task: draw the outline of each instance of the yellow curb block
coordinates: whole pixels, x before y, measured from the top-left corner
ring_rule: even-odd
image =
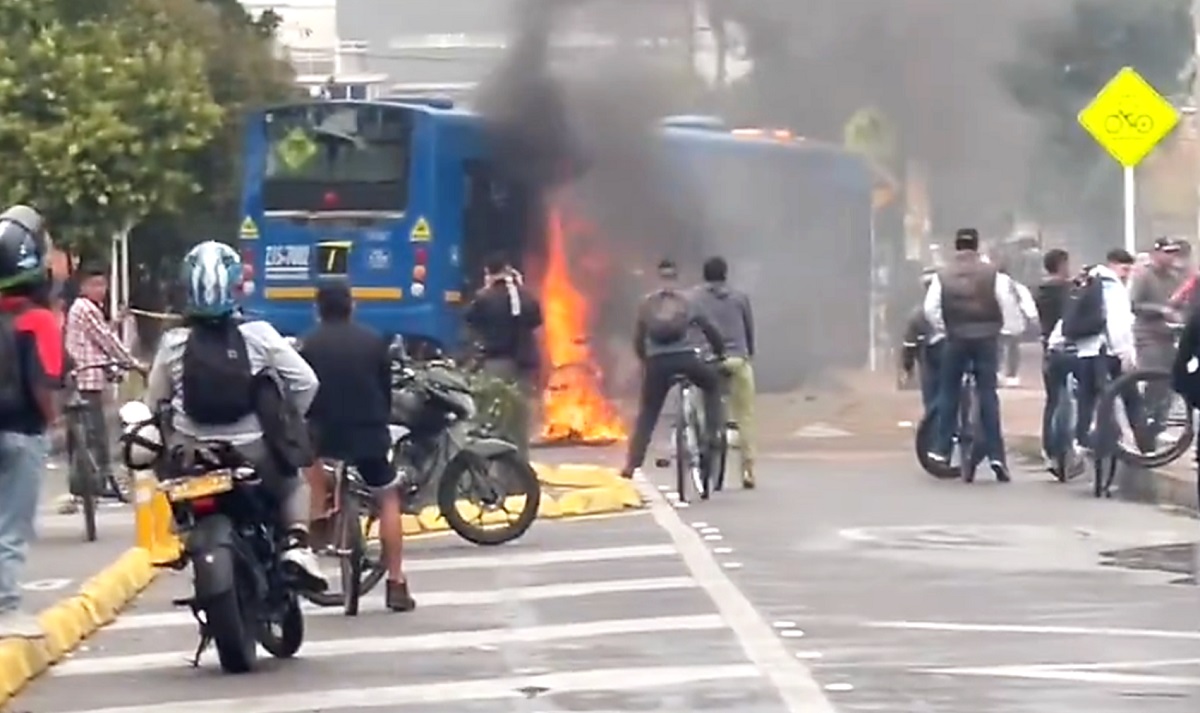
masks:
[[[586,464],[564,464],[556,467],[534,462],[533,467],[542,486],[538,515],[540,519],[572,518],[591,515],[606,514],[645,507],[645,501],[631,481],[621,477],[616,468]],[[404,515],[402,519],[404,534],[408,536],[446,531],[449,527],[437,506],[427,506],[416,515]],[[504,510],[483,513],[482,521],[484,525],[501,525],[507,521],[507,513],[520,511],[524,504],[524,496],[511,496],[506,499]],[[459,510],[468,521],[479,518],[479,508],[469,501],[459,501]],[[377,537],[377,532],[373,526],[365,535],[369,538]],[[548,489],[566,491],[557,494]]]
[[[114,619],[117,613],[152,581],[157,573],[146,550],[133,547],[104,570],[85,582],[77,594],[43,611],[38,618],[46,637],[37,641],[15,640],[0,641],[0,707],[8,701],[29,682],[72,651],[80,642]]]

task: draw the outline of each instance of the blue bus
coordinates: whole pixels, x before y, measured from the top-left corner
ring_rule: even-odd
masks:
[[[461,343],[460,309],[477,280],[486,256],[498,251],[517,256],[535,250],[545,224],[541,198],[502,178],[488,150],[484,124],[480,116],[441,100],[402,98],[371,101],[318,101],[275,106],[253,114],[247,124],[241,249],[252,276],[246,307],[288,334],[301,334],[314,324],[313,296],[321,279],[338,278],[351,282],[358,317],[381,331],[455,350]],[[716,251],[729,256],[741,283],[749,285],[758,310],[763,354],[777,350],[783,355],[759,379],[790,383],[810,367],[866,359],[869,307],[872,175],[863,161],[841,149],[773,132],[733,132],[709,118],[666,120],[661,141],[680,181],[690,181],[700,204],[691,207],[708,223],[707,243],[680,247],[679,255],[697,256]],[[839,324],[829,324],[835,306]]]

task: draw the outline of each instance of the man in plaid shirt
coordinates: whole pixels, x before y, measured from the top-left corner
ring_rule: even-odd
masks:
[[[87,266],[80,272],[79,297],[71,303],[66,322],[66,349],[74,368],[115,361],[143,371],[145,367],[138,362],[109,326],[101,306],[106,298],[108,290],[107,270],[100,266]],[[78,390],[86,405],[84,413],[86,438],[86,444],[72,444],[73,447],[86,447],[94,454],[100,472],[74,475],[92,477],[101,489],[113,482],[109,432],[105,410],[105,390],[108,385],[107,370],[91,369],[78,372],[77,381]],[[77,495],[78,484],[74,482],[70,483],[72,495]]]

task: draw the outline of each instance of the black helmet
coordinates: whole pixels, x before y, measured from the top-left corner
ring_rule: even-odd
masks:
[[[22,285],[38,283],[46,279],[47,275],[45,227],[44,220],[36,210],[24,205],[17,205],[0,214],[0,290]]]

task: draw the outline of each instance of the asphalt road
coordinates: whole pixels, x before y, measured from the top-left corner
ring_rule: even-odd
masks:
[[[454,712],[669,711],[745,712],[1046,713],[1085,709],[1093,713],[1192,713],[1200,702],[1200,593],[1188,580],[1200,525],[1147,507],[1087,497],[1085,484],[1058,486],[1041,473],[1017,471],[1013,484],[937,482],[921,474],[905,450],[863,450],[853,437],[829,438],[806,459],[802,444],[763,458],[757,492],[730,491],[680,510],[660,499],[648,513],[566,523],[538,523],[522,542],[483,550],[448,537],[412,543],[409,569],[419,608],[409,615],[385,614],[377,592],[356,621],[327,610],[309,615],[307,643],[295,661],[270,661],[252,676],[222,677],[210,652],[196,671],[183,662],[196,642],[194,623],[168,603],[187,589],[187,575],[174,575],[153,587],[131,611],[18,699],[16,709],[49,713],[282,713],[368,709]],[[670,481],[667,470],[648,470],[649,491]],[[553,453],[555,460],[581,460],[584,454]],[[612,460],[613,453],[591,452],[585,458]]]

